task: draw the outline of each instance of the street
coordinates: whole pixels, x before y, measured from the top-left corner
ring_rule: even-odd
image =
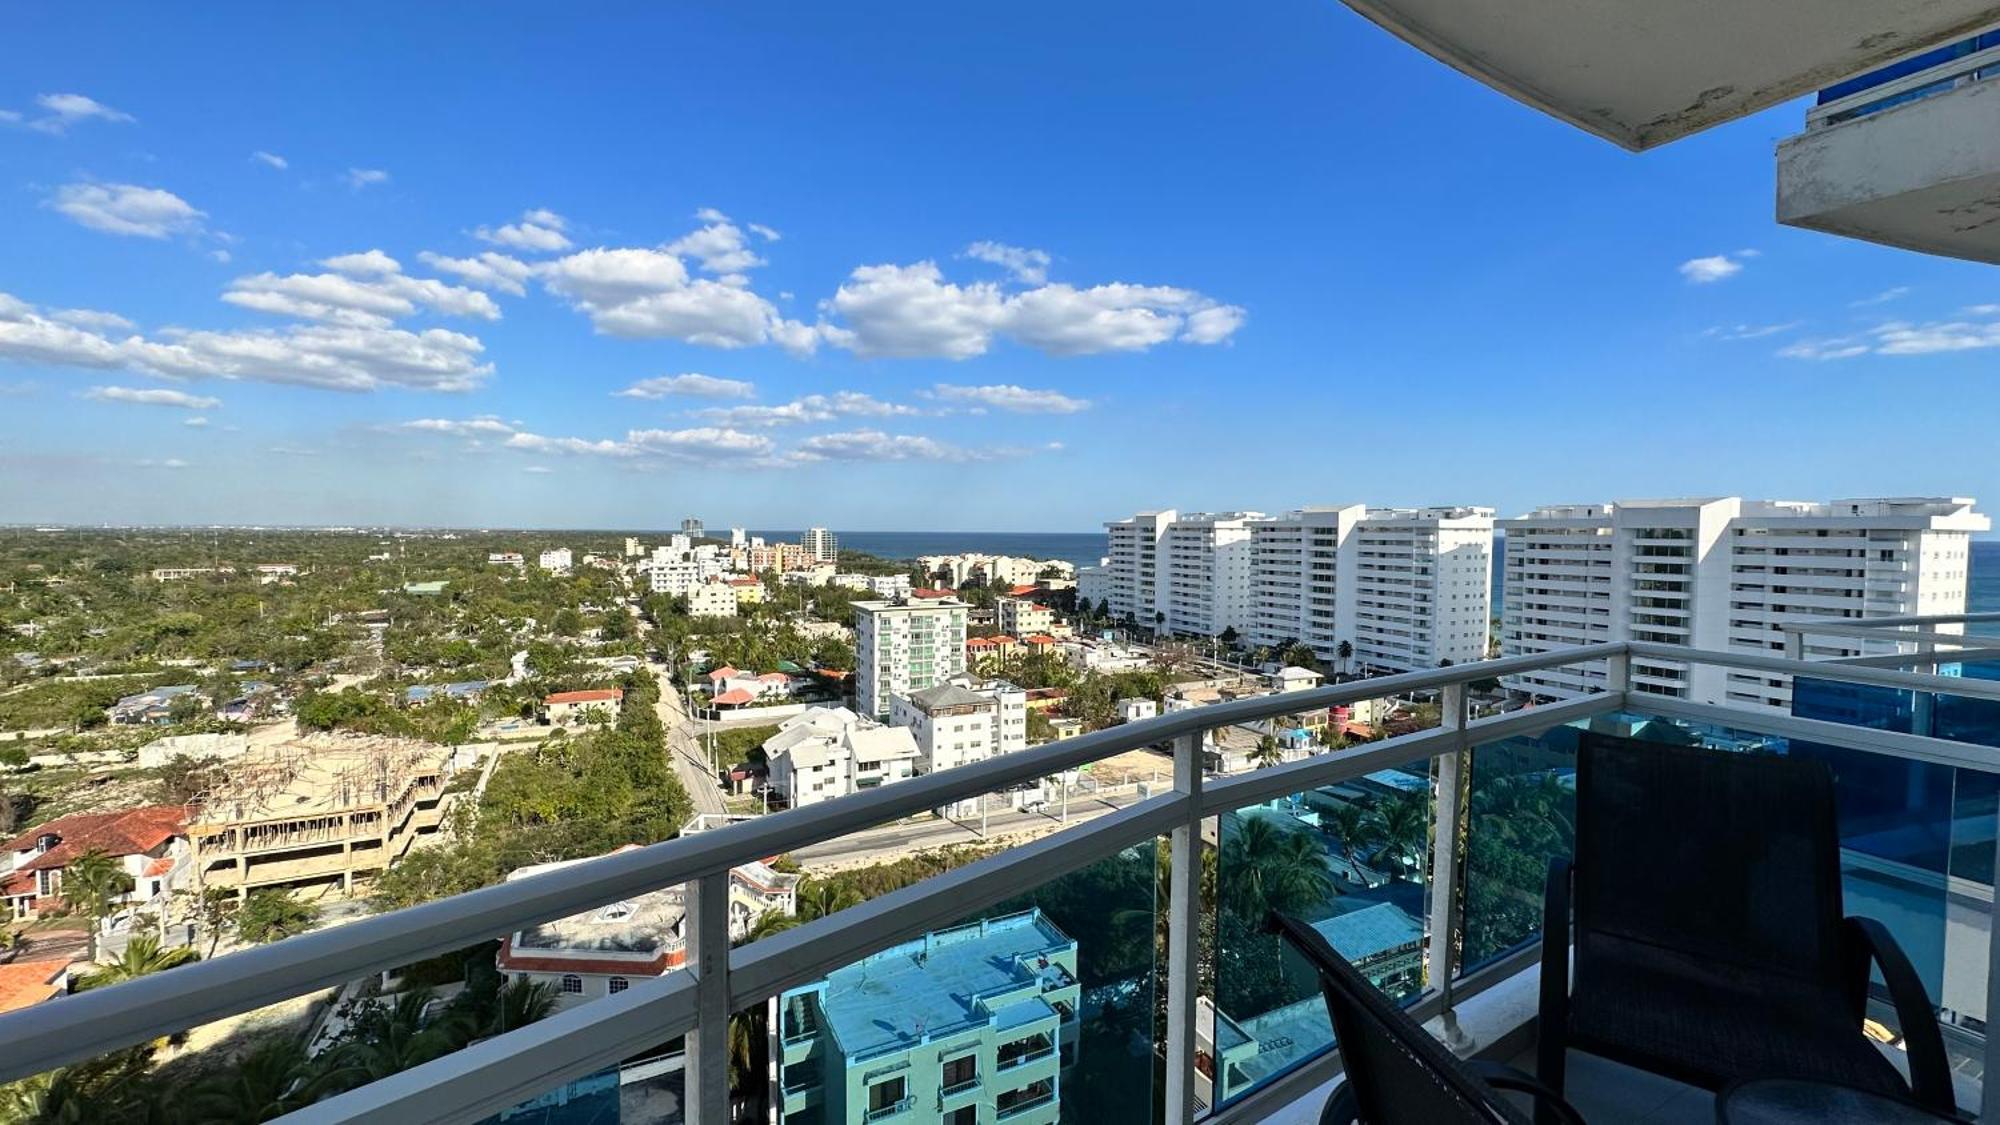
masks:
[[[709,770],[708,758],[694,733],[680,697],[670,678],[670,665],[661,664],[651,666],[660,686],[660,698],[656,706],[659,718],[666,731],[666,753],[694,803],[694,811],[699,814],[723,814],[727,811],[722,792]]]
[[[1065,828],[1058,806],[1044,811],[995,811],[988,816],[986,836],[980,836],[978,819],[901,822],[859,832],[795,851],[792,858],[809,869],[822,871],[888,861],[913,851],[957,845],[977,845],[1004,838],[1036,838]],[[1075,825],[1138,802],[1137,789],[1127,792],[1103,796],[1071,792],[1068,824]]]

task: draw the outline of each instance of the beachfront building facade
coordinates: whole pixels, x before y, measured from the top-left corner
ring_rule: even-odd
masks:
[[[1953,614],[1965,611],[1971,535],[1988,531],[1992,522],[1967,498],[1917,497],[1798,502],[1723,497],[1547,506],[1499,523],[1506,535],[1502,655],[1532,654],[1572,645],[1626,640],[1781,656],[1786,652],[1782,624],[1810,619],[1845,621],[1913,614]],[[1633,690],[1672,698],[1790,712],[1789,677],[1641,657],[1632,663]],[[1604,689],[1608,669],[1597,662],[1507,676],[1502,686],[1525,698],[1560,701]],[[1810,638],[1805,655],[1816,660],[1876,652],[1861,639]]]
[[[777,1061],[774,1116],[778,1122],[861,1123],[897,1118],[954,1123],[1052,1125],[1060,1119],[1064,1075],[1076,1060],[1080,987],[1077,975],[1077,944],[1037,909],[926,934],[837,970],[824,979],[783,993],[772,1001],[770,1057]]]
[[[829,529],[822,527],[808,528],[803,534],[800,545],[804,552],[812,561],[830,563],[837,561],[838,551],[837,537]]]
[[[892,696],[930,687],[964,673],[968,604],[951,597],[916,597],[853,602],[856,645],[855,707],[863,715],[883,722],[890,718]]]
[[[1250,524],[1247,639],[1258,645],[1304,642],[1323,664],[1344,671],[1403,672],[1484,658],[1488,642],[1494,521],[1492,509],[1464,506],[1417,508],[1373,508],[1358,504],[1300,509]]]

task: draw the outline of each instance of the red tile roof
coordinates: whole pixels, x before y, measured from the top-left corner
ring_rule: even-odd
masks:
[[[1033,585],[1016,585],[1009,589],[1008,595],[1018,597],[1036,592],[1039,588]]]
[[[756,678],[758,681],[767,683],[774,682],[783,683],[789,681],[789,677],[784,673],[775,671],[759,674]]]
[[[729,585],[736,587],[755,587],[763,585],[757,578],[745,576],[744,577],[732,578],[727,580]]]
[[[723,680],[740,674],[736,669],[728,664],[707,673],[707,678],[713,683],[718,683]]]
[[[152,860],[143,871],[144,876],[162,875],[172,870],[175,859],[171,856],[162,856]]]
[[[176,805],[159,805],[101,813],[74,814],[40,825],[9,840],[4,849],[11,852],[31,851],[42,835],[56,835],[60,840],[53,848],[22,863],[16,873],[61,867],[89,850],[100,850],[113,857],[147,853],[185,832],[186,808]]]
[[[48,1000],[64,991],[62,979],[70,961],[65,958],[0,965],[0,1013],[12,1012]]]
[[[911,596],[915,598],[928,599],[938,599],[955,597],[955,591],[945,589],[925,588],[912,588]]]
[[[1000,634],[987,638],[996,644],[1014,644],[1019,642],[1013,636],[1005,634]]]
[[[753,702],[756,697],[746,689],[738,688],[716,695],[712,702],[717,705],[741,705]]]
[[[1023,643],[1033,645],[1052,645],[1056,643],[1056,638],[1046,634],[1035,634],[1023,637]]]
[[[622,689],[589,689],[555,693],[545,697],[545,704],[609,702],[622,700]]]

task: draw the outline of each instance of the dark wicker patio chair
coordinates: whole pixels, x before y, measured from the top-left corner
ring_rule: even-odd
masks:
[[[1566,1049],[1585,1051],[1712,1091],[1745,1077],[1790,1077],[1830,1081],[1915,1100],[1938,1113],[1955,1113],[1950,1072],[1933,1006],[1908,958],[1879,921],[1843,915],[1833,776],[1823,762],[1666,745],[1591,733],[1582,738],[1578,757],[1575,858],[1552,860],[1546,887],[1537,1076],[1557,1093],[1564,1089]],[[1906,1042],[1909,1082],[1862,1033],[1871,960],[1879,966]]]
[[[1582,1119],[1559,1096],[1523,1072],[1495,1063],[1459,1060],[1357,972],[1318,931],[1298,920],[1273,912],[1270,923],[1300,951],[1317,972],[1332,1020],[1346,1078],[1324,1108],[1320,1125],[1346,1125],[1357,1121],[1375,1125],[1528,1125],[1529,1116],[1496,1094],[1500,1089],[1528,1094],[1557,1121],[1582,1125]]]

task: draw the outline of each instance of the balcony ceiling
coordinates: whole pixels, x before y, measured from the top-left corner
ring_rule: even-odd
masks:
[[[1917,50],[2000,22],[2000,4],[1989,0],[1401,0],[1344,0],[1351,8],[1430,55],[1503,93],[1627,149],[1642,151],[1827,86]]]

